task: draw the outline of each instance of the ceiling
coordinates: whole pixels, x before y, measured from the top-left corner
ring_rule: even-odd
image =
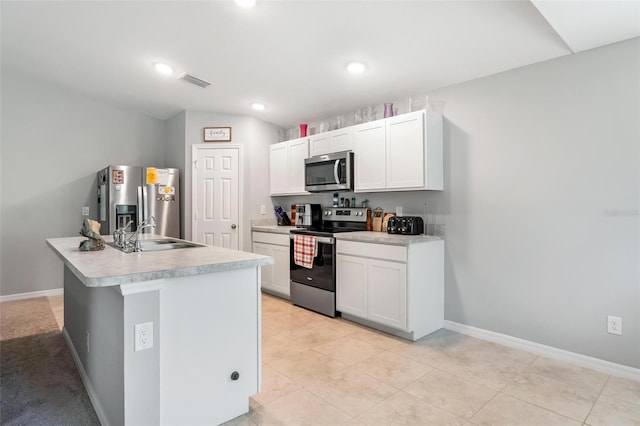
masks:
[[[364,106],[410,95],[422,95],[439,88],[612,43],[640,36],[640,1],[275,1],[259,0],[254,9],[241,9],[231,1],[50,1],[1,1],[1,68],[15,70],[111,104],[165,120],[183,110],[250,115],[286,128],[301,122],[312,122]],[[175,78],[184,71],[212,83],[206,90]],[[354,59],[365,63],[368,69],[360,76],[347,74],[345,66]],[[175,68],[174,76],[162,76],[152,69],[155,62],[164,62]],[[267,108],[261,112],[250,109],[253,101],[265,102]]]

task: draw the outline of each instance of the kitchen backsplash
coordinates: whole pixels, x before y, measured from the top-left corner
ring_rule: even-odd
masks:
[[[386,212],[395,213],[397,205],[402,207],[402,216],[417,216],[422,218],[426,225],[426,231],[427,235],[445,236],[445,216],[440,213],[439,205],[442,201],[442,192],[416,191],[412,192],[378,193],[363,193],[339,192],[339,197],[351,200],[354,196],[356,200],[356,207],[361,207],[363,200],[368,200],[367,205],[372,210],[380,206]],[[314,203],[319,204],[323,207],[331,207],[333,200],[333,192],[327,192],[298,196],[272,197],[273,206],[280,205],[290,216],[291,206],[298,203]],[[276,219],[271,210],[268,214],[272,215]],[[426,204],[426,217],[425,214],[425,202]]]

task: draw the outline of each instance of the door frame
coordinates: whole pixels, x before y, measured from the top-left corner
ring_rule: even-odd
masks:
[[[197,184],[196,180],[197,176],[196,164],[199,150],[211,150],[234,149],[238,152],[238,250],[243,251],[244,224],[243,209],[244,181],[243,177],[244,173],[243,168],[243,146],[240,144],[201,144],[192,144],[191,174],[191,239],[195,234],[196,223],[195,214],[197,210]]]

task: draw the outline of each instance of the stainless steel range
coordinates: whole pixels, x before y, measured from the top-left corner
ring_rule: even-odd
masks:
[[[341,232],[366,231],[367,208],[324,208],[322,214],[322,226],[315,229],[296,229],[291,231],[290,254],[290,299],[293,304],[321,313],[328,316],[335,317],[336,265],[335,267],[336,247],[334,234]],[[294,256],[295,235],[307,235],[314,236],[317,245],[311,268],[306,268],[295,263]]]

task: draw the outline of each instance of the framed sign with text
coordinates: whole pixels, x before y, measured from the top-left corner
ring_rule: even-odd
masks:
[[[205,127],[203,130],[203,134],[204,142],[230,142],[232,139],[232,127]]]

